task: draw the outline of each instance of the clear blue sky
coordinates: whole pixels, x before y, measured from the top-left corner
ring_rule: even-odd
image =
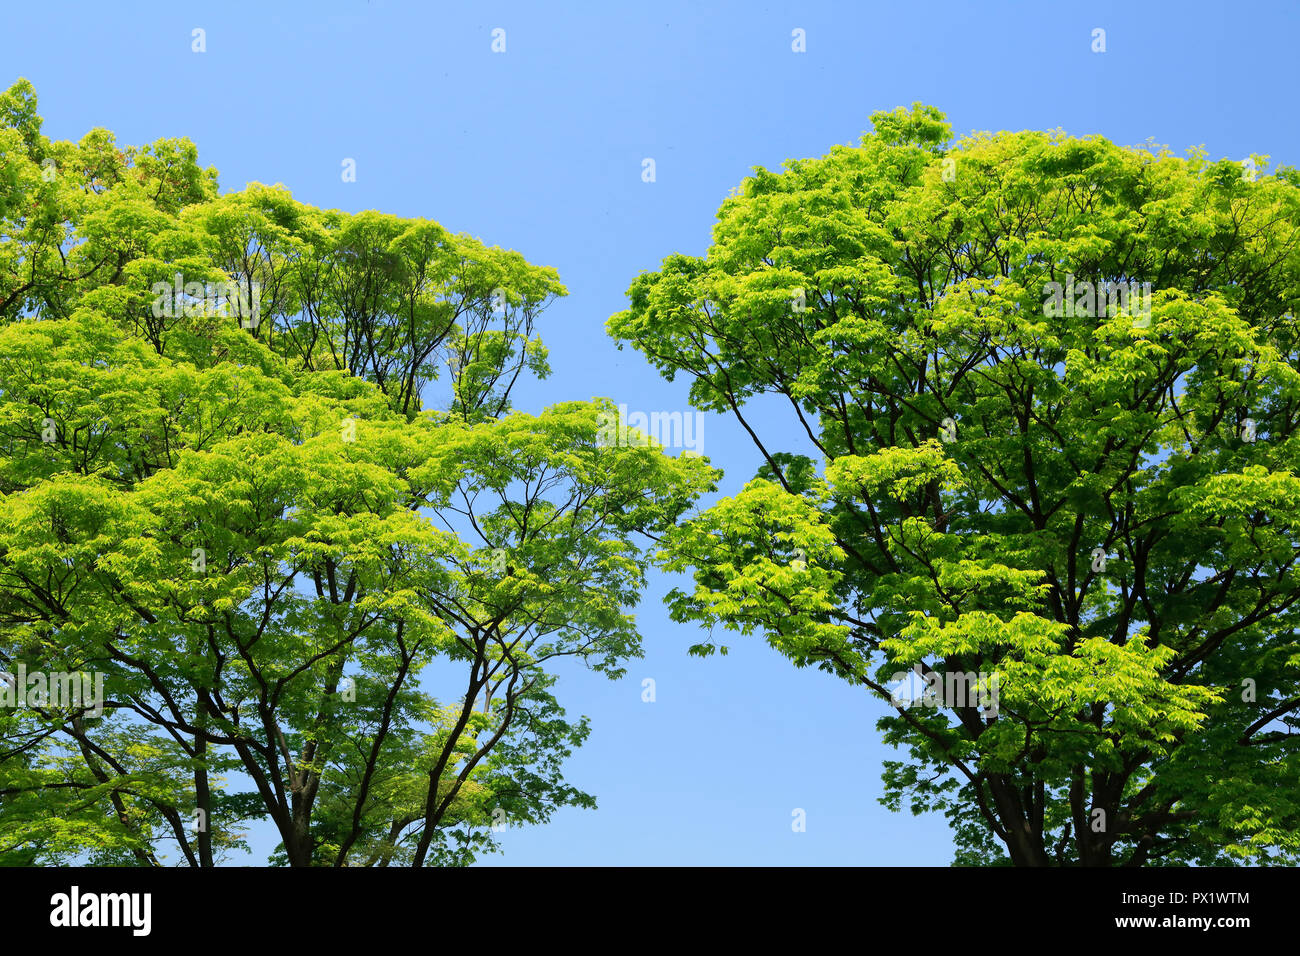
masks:
[[[833,144],[856,142],[873,111],[921,101],[944,109],[956,131],[1062,127],[1074,134],[1100,133],[1118,142],[1205,146],[1212,157],[1270,154],[1274,162],[1300,164],[1295,75],[1298,3],[1101,2],[727,3],[677,2],[366,3],[74,4],[7,3],[0,29],[0,86],[24,75],[36,85],[47,135],[75,140],[94,126],[110,128],[124,145],[188,135],[230,191],[252,181],[286,184],[301,201],[324,207],[428,217],[557,268],[572,293],[545,315],[541,331],[551,351],[554,376],[519,393],[523,408],[601,395],[643,410],[685,409],[686,382],[664,383],[631,351],[618,352],[602,330],[633,277],[673,252],[703,254],[718,203],[752,166],[823,153]],[[952,845],[943,819],[890,814],[877,804],[881,761],[890,757],[873,727],[884,706],[816,671],[797,671],[758,639],[733,640],[730,657],[700,661],[685,653],[702,632],[669,623],[660,603],[671,582],[656,576],[639,612],[648,654],[618,683],[567,671],[558,692],[572,712],[590,715],[594,734],[570,762],[568,778],[599,798],[597,811],[565,811],[547,827],[506,831],[505,853],[489,862],[513,864],[948,864]],[[736,491],[755,471],[755,457],[739,427],[713,415],[705,423],[704,452],[727,472],[722,491]],[[191,30],[205,29],[207,53],[191,53]],[[657,680],[657,702],[640,701],[644,677]],[[357,182],[341,182],[342,159],[356,159]],[[791,832],[792,809],[807,811],[807,832]],[[491,30],[506,30],[506,53],[491,52]],[[790,51],[794,28],[806,31],[807,53]],[[656,159],[657,182],[641,181],[645,157]],[[1106,53],[1090,51],[1096,27],[1106,30]]]

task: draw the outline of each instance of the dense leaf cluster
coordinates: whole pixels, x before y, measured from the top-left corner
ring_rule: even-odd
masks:
[[[893,703],[892,675],[919,665],[924,675],[997,674],[998,708],[897,706],[880,726],[911,758],[886,767],[886,805],[947,813],[964,862],[1009,860],[1019,865],[1295,861],[1300,853],[1300,617],[1300,327],[1300,175],[1290,168],[1255,176],[1264,163],[1242,164],[1049,132],[977,134],[955,142],[941,113],[922,106],[876,115],[861,144],[751,175],[720,207],[707,256],[673,255],[631,284],[629,308],[609,320],[611,333],[640,350],[665,376],[688,375],[694,405],[731,414],[753,438],[765,464],[753,482],[671,533],[662,552],[668,568],[694,571],[694,589],[674,595],[675,616],[761,634],[798,666],[816,665]],[[796,448],[775,444],[792,429],[804,439]]]
[[[554,271],[424,220],[319,210],[265,185],[219,196],[215,171],[201,168],[187,139],[123,150],[101,129],[73,144],[44,138],[31,86],[21,81],[0,97],[0,669],[105,675],[102,711],[51,699],[0,710],[0,862],[213,865],[244,845],[249,820],[268,818],[281,836],[278,863],[340,866],[463,863],[495,845],[494,828],[544,821],[560,806],[594,806],[593,798],[562,779],[562,761],[589,733],[586,719],[571,720],[553,694],[555,662],[571,657],[615,678],[641,648],[631,615],[647,566],[636,536],[669,525],[714,478],[701,458],[670,458],[657,447],[603,447],[596,436],[603,403],[564,402],[533,416],[511,409],[510,390],[520,375],[548,373],[536,317],[564,289]]]

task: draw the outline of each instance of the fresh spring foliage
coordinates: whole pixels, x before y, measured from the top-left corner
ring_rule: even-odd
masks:
[[[762,635],[797,666],[814,665],[895,705],[879,729],[910,758],[886,765],[886,806],[945,812],[955,833],[959,864],[1075,865],[1300,861],[1300,435],[1300,172],[1284,167],[1264,176],[1265,157],[1241,163],[1049,132],[978,134],[954,141],[943,114],[923,106],[877,114],[861,143],[770,171],[759,167],[720,208],[707,256],[674,255],[630,286],[630,307],[609,320],[611,334],[642,352],[667,378],[688,375],[693,405],[735,416],[766,462],[752,482],[668,535],[661,555],[668,569],[694,571],[694,587],[672,596],[674,617]],[[909,706],[890,681],[914,667],[946,688],[952,675],[997,675],[996,705]],[[781,448],[772,437],[773,415],[783,408],[804,444]]]
[[[614,678],[641,648],[631,615],[647,567],[637,536],[670,525],[715,478],[705,461],[648,447],[601,447],[596,438],[602,402],[564,402],[534,416],[511,410],[510,391],[519,376],[549,371],[535,320],[564,289],[554,271],[426,220],[316,209],[262,184],[219,196],[215,170],[201,168],[188,139],[120,150],[110,132],[95,129],[76,144],[46,139],[31,86],[22,80],[0,96],[0,668],[104,675],[102,710],[46,697],[0,710],[0,863],[217,864],[244,846],[249,820],[269,818],[283,841],[273,860],[290,866],[463,864],[495,846],[494,827],[543,822],[560,806],[594,806],[594,798],[563,781],[562,761],[589,731],[553,697],[553,662],[570,657]]]

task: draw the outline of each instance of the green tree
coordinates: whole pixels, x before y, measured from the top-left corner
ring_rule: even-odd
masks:
[[[1300,328],[1300,174],[1285,167],[1263,176],[1264,156],[1242,164],[1049,132],[978,134],[954,142],[943,114],[921,105],[876,115],[861,144],[751,175],[721,206],[706,257],[674,255],[630,286],[630,307],[609,319],[610,334],[640,350],[667,378],[686,373],[695,406],[729,414],[752,436],[763,466],[742,490],[682,524],[662,544],[666,567],[693,571],[694,586],[671,595],[674,616],[760,635],[798,666],[815,665],[893,705],[879,729],[908,759],[886,763],[886,806],[947,814],[961,863],[1060,865],[1293,862],[1300,856],[1300,643],[1296,636],[1300,578]],[[897,685],[909,670],[943,693],[918,700]]]
[[[0,663],[8,674],[103,674],[104,700],[24,694],[23,706],[0,708],[0,863],[160,865],[166,858],[209,867],[244,846],[249,820],[268,819],[282,840],[273,862],[298,866],[463,864],[493,847],[500,827],[546,821],[559,806],[594,806],[593,798],[563,780],[563,761],[589,732],[554,697],[554,663],[570,658],[613,678],[642,650],[631,614],[647,569],[639,536],[669,526],[716,477],[703,460],[645,447],[605,447],[597,433],[606,402],[563,402],[533,416],[511,408],[510,389],[522,374],[548,374],[535,319],[564,289],[554,271],[423,220],[319,210],[294,200],[284,188],[255,185],[223,197],[187,139],[121,151],[103,129],[74,144],[45,139],[31,86],[22,80],[0,97]]]

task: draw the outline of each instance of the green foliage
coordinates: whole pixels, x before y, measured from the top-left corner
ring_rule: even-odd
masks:
[[[1292,862],[1300,858],[1300,644],[1296,641],[1300,542],[1300,188],[1292,169],[1255,177],[1241,165],[1047,132],[976,134],[953,143],[942,114],[922,106],[877,115],[860,145],[753,174],[721,205],[707,257],[672,256],[631,283],[629,308],[609,319],[610,333],[640,350],[667,378],[686,373],[696,407],[732,413],[754,437],[764,464],[755,480],[664,537],[664,565],[694,572],[694,588],[672,595],[673,617],[762,635],[798,666],[816,665],[896,706],[879,727],[910,759],[886,766],[886,805],[944,812],[954,826],[958,862],[1073,865]],[[997,675],[996,711],[969,700],[945,700],[946,707],[906,706],[889,685],[914,666],[944,685],[952,675]],[[780,449],[765,435],[778,401],[807,443]]]
[[[563,781],[563,761],[589,732],[553,695],[553,663],[570,657],[614,678],[642,650],[631,614],[647,569],[637,535],[667,528],[715,478],[703,460],[647,448],[602,447],[596,432],[607,402],[567,402],[533,416],[511,409],[509,391],[519,375],[548,373],[535,319],[564,289],[554,271],[423,220],[319,210],[295,201],[284,188],[257,185],[218,197],[215,170],[201,169],[188,139],[120,151],[101,129],[74,145],[42,138],[31,86],[21,81],[0,98],[0,662],[6,671],[103,674],[103,709],[51,700],[0,711],[0,863],[163,864],[214,865],[242,848],[249,820],[268,818],[283,839],[274,860],[291,865],[461,865],[494,848],[502,826],[545,822],[559,806],[594,806],[592,797]]]

